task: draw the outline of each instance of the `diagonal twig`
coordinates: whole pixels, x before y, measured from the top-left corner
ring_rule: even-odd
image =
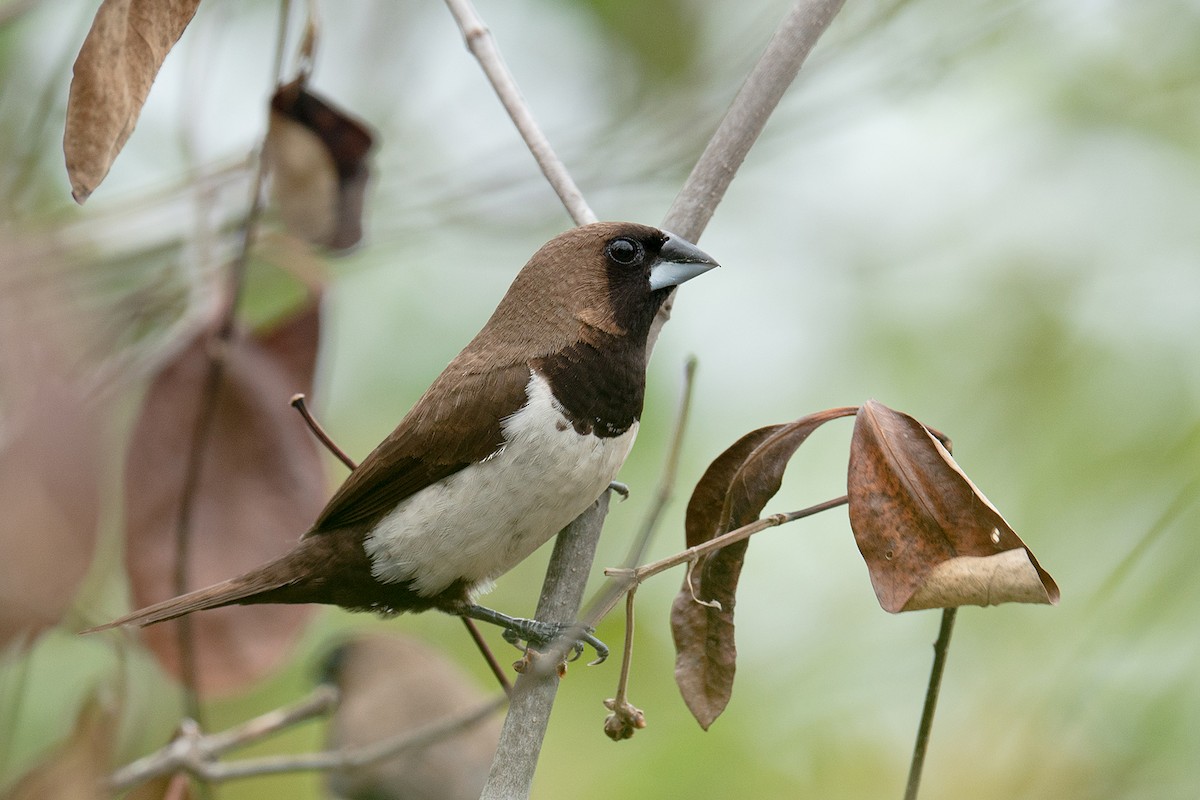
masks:
[[[809,54],[843,4],[845,0],[797,0],[777,29],[759,60],[737,94],[664,219],[662,227],[694,242],[699,238],[749,150],[761,133],[769,117],[794,79]]]
[[[118,770],[108,780],[108,787],[114,791],[122,791],[157,777],[183,771],[209,783],[248,777],[299,771],[333,770],[360,767],[388,759],[401,753],[427,747],[469,729],[507,704],[507,697],[500,696],[458,716],[363,745],[313,753],[254,758],[226,763],[216,761],[223,753],[245,746],[327,712],[337,704],[339,692],[331,685],[321,685],[299,703],[269,712],[225,731],[203,736],[193,722],[184,726],[182,735],[158,750]]]
[[[576,224],[581,225],[597,222],[597,218],[586,202],[581,192],[536,122],[515,80],[504,62],[493,36],[469,0],[445,0],[463,35],[467,47],[477,59],[498,96],[547,180]]]

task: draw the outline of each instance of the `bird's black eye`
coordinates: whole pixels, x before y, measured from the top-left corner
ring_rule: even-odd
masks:
[[[630,265],[640,263],[644,257],[644,250],[641,244],[632,238],[620,237],[610,241],[606,248],[606,255],[613,263],[621,265]]]

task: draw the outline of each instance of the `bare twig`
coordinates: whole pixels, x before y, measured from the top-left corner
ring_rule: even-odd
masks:
[[[618,580],[618,585],[627,590],[651,577],[681,564],[694,562],[704,555],[750,537],[764,530],[791,522],[846,504],[848,496],[841,496],[800,510],[776,514],[762,518],[668,557],[636,568],[606,568],[604,574]],[[622,592],[618,592],[607,606],[600,606],[597,610],[601,618],[614,607]]]
[[[914,747],[904,798],[906,800],[916,800],[920,782],[934,715],[935,712],[957,609],[952,607],[943,609],[939,634],[934,646],[934,658],[922,714]]]
[[[506,696],[511,697],[513,687],[506,673],[482,635],[475,621],[463,615],[461,618],[469,634],[487,663],[493,675],[497,680]]]
[[[778,28],[756,65],[739,91],[664,219],[662,227],[694,242],[699,238],[749,150],[759,136],[772,112],[792,82],[814,46],[843,4],[845,0],[797,0]]]
[[[628,702],[627,696],[628,682],[631,668],[635,623],[635,599],[637,586],[633,585],[626,594],[626,617],[625,640],[621,668],[616,695],[612,698],[605,700],[604,705],[613,713],[605,719],[604,727],[605,733],[615,741],[631,738],[636,731],[647,726],[643,712]]]
[[[497,751],[481,797],[485,800],[527,797],[559,683],[558,674],[535,669],[521,674],[514,684],[510,707],[503,726]],[[597,502],[558,535],[537,609],[536,619],[548,621],[574,621],[578,612],[587,577],[608,505],[609,493],[605,492]],[[541,661],[550,662],[552,657],[543,657]]]
[[[619,707],[627,704],[627,690],[632,657],[635,623],[635,605],[636,585],[626,593],[626,613],[625,638],[622,662],[615,699],[615,705]]]
[[[145,781],[183,769],[191,771],[226,752],[259,740],[309,719],[325,713],[334,707],[338,700],[338,689],[329,685],[322,685],[314,689],[308,697],[292,705],[271,711],[223,732],[203,736],[194,722],[184,720],[181,735],[157,751],[131,763],[113,773],[107,781],[114,791],[122,791]]]
[[[446,0],[446,4],[458,24],[468,48],[476,58],[546,178],[577,225],[595,222],[597,218],[535,120],[511,73],[504,62],[493,36],[469,0]]]
[[[194,774],[206,780],[216,782],[248,777],[299,771],[329,771],[362,767],[388,759],[409,751],[422,749],[456,735],[476,725],[506,705],[509,698],[500,696],[458,717],[428,725],[413,732],[406,732],[368,745],[318,753],[257,758],[226,764],[210,763]]]
[[[336,444],[307,407],[304,393],[297,393],[290,399],[290,405],[299,412],[315,437],[352,472],[357,468],[357,463]]]
[[[156,777],[180,771],[186,772],[206,782],[218,782],[240,778],[288,772],[344,769],[364,766],[393,757],[403,752],[427,747],[470,728],[497,711],[508,702],[503,695],[462,715],[365,745],[315,753],[249,759],[221,764],[216,759],[221,755],[324,713],[337,704],[338,692],[333,686],[322,685],[300,703],[270,712],[227,731],[206,736],[200,734],[194,723],[185,724],[182,735],[158,751],[128,765],[110,776],[109,785],[114,791],[121,791]]]
[[[673,497],[684,435],[689,418],[697,363],[695,355],[688,357],[685,363],[680,403],[667,449],[667,456],[653,501],[640,530],[625,561],[626,566],[632,567],[641,562],[652,539],[665,508]]]

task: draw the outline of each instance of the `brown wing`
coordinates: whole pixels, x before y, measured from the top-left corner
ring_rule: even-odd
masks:
[[[424,488],[492,454],[504,443],[500,420],[516,412],[526,401],[525,388],[529,379],[529,369],[524,363],[481,372],[452,375],[449,369],[439,377],[398,426],[382,443],[375,448],[334,494],[307,536],[377,519],[391,510],[396,504]]]

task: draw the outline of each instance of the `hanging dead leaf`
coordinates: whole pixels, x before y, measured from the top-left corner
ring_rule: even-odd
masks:
[[[966,605],[984,605],[1012,602],[1058,603],[1058,586],[986,497],[969,480],[940,441],[914,418],[872,401],[859,409],[851,446],[848,485],[850,522],[881,606],[889,612]]]
[[[225,373],[205,451],[191,517],[189,587],[221,581],[284,553],[311,524],[327,495],[322,455],[303,421],[287,404],[296,391],[310,392],[320,326],[316,302],[263,337],[236,337],[225,355]],[[137,607],[174,596],[175,534],[189,450],[208,370],[208,334],[202,334],[158,375],[147,395],[128,452],[126,464],[126,562]],[[212,694],[233,691],[273,669],[285,657],[313,611],[312,606],[252,605],[207,611],[192,618],[202,691]],[[179,674],[176,621],[144,628],[145,640],[168,671]]]
[[[106,176],[112,164],[133,131],[152,84],[165,58],[195,14],[200,0],[103,0],[75,62],[68,100],[63,144],[67,170],[75,200],[82,204]]]
[[[357,637],[336,650],[330,661],[327,678],[340,689],[340,701],[329,725],[329,749],[365,747],[394,736],[401,735],[469,713],[487,703],[488,697],[452,660],[408,637],[376,635]],[[490,716],[447,740],[385,760],[327,773],[329,786],[341,798],[444,798],[448,800],[473,800],[480,795],[498,742],[501,722],[498,716]]]
[[[272,195],[279,208],[285,227],[292,235],[309,242],[336,250],[346,249],[358,243],[362,236],[362,215],[368,176],[367,157],[373,144],[373,136],[365,124],[308,90],[301,79],[278,88],[271,102],[270,122],[264,154],[272,179]]]
[[[736,651],[733,619],[736,588],[749,540],[743,540],[702,557],[689,571],[672,605],[671,624],[676,650],[675,678],[685,702],[703,729],[707,729],[729,703],[736,667]],[[855,408],[837,408],[807,416],[791,423],[764,427],[745,435],[714,460],[696,486],[686,510],[686,546],[690,548],[756,520],[765,505],[780,489],[784,469],[797,449],[817,427],[830,420],[855,413]]]

